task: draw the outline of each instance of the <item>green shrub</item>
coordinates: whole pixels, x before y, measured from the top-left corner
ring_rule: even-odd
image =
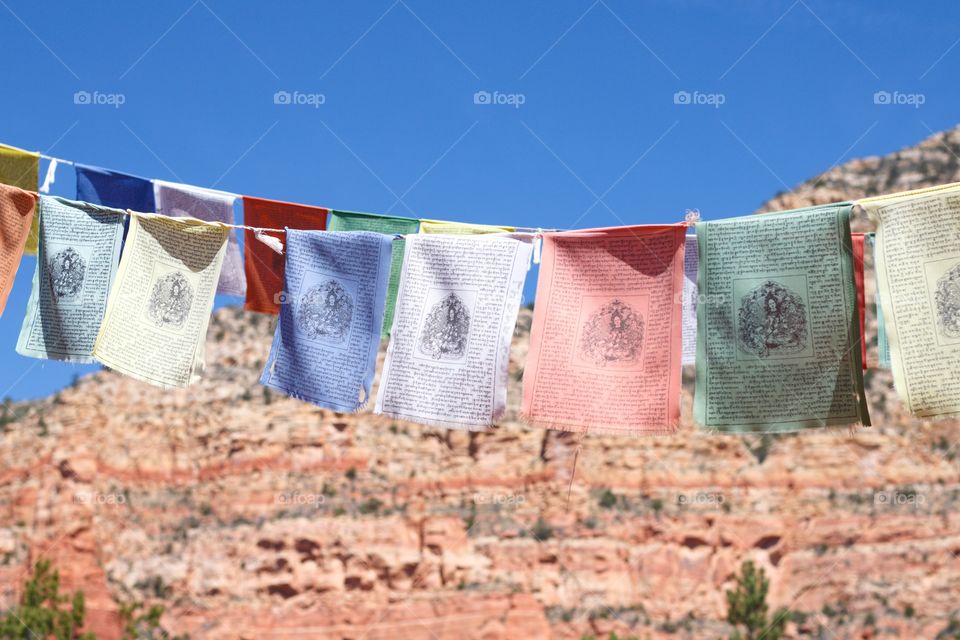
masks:
[[[774,615],[772,620],[768,620],[768,607],[766,599],[769,588],[769,582],[762,568],[758,571],[752,561],[745,561],[741,568],[741,573],[736,580],[736,589],[725,592],[728,605],[727,621],[737,629],[729,640],[778,640],[782,638],[789,615],[785,609],[778,610]]]
[[[609,489],[605,489],[601,495],[598,502],[600,507],[606,509],[611,509],[616,506],[618,500],[616,495]]]
[[[36,564],[32,575],[24,585],[23,594],[19,605],[10,610],[6,616],[0,619],[0,638],[7,640],[36,640],[52,638],[56,640],[95,640],[95,636],[89,633],[80,634],[79,630],[83,625],[85,617],[85,595],[79,591],[70,596],[60,593],[60,579],[58,571],[52,569],[49,561],[41,559]]]

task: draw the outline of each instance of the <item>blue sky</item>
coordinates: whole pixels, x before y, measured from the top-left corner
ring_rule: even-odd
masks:
[[[960,4],[946,1],[927,2],[910,12],[901,2],[800,0],[554,1],[381,0],[360,2],[223,2],[215,0],[74,3],[0,0],[0,39],[6,47],[6,90],[0,105],[0,142],[132,173],[261,196],[347,209],[535,227],[585,227],[681,220],[685,209],[698,208],[709,219],[749,213],[772,195],[850,158],[889,153],[957,124]],[[91,368],[30,360],[14,354],[35,262],[25,257],[0,326],[0,397],[33,398],[55,390]],[[74,197],[72,174],[61,170],[53,193]],[[86,92],[104,104],[75,104],[75,93]],[[875,104],[877,91],[889,92],[895,104]],[[287,92],[295,104],[276,104],[276,92]]]

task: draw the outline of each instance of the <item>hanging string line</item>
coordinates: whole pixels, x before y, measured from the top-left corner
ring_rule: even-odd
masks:
[[[538,237],[545,233],[560,233],[575,232],[579,230],[553,228],[515,227],[503,225],[503,229],[514,229],[513,233],[526,234]],[[214,192],[241,199],[242,195],[227,191],[196,186],[184,183],[174,183],[156,179],[150,181],[168,184],[179,185],[200,191]],[[256,232],[265,232],[284,233],[285,229],[273,229],[223,223],[219,223],[237,229],[244,229]],[[50,162],[75,166],[75,162],[41,153],[40,157]],[[696,218],[692,219],[688,215],[685,221],[678,223],[686,226],[693,226],[699,219],[699,209],[688,209],[685,213],[696,212]],[[326,209],[331,212],[338,212],[338,209],[316,205],[305,205]],[[402,234],[395,237],[401,238],[409,234]],[[455,224],[472,224],[449,221]],[[380,214],[371,213],[372,216],[379,216]],[[482,225],[486,226],[502,226],[500,225]],[[496,235],[495,233],[481,235]],[[428,218],[432,221],[437,219]],[[50,179],[49,184],[54,180]],[[508,230],[503,233],[510,233]],[[382,217],[391,217],[386,215]]]

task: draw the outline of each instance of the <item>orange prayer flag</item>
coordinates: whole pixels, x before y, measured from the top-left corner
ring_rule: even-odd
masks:
[[[0,314],[2,314],[21,259],[34,216],[37,198],[34,194],[12,186],[0,184]]]

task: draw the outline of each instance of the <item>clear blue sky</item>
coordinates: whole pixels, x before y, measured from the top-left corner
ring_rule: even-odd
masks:
[[[4,96],[0,104],[0,141],[122,171],[255,195],[340,208],[536,227],[600,226],[680,220],[686,208],[699,208],[708,219],[749,213],[772,195],[850,158],[891,152],[957,123],[960,4],[944,0],[908,5],[890,0],[832,1],[821,0],[555,1],[379,0],[363,2],[109,1],[91,3],[0,0],[0,38],[6,51]],[[0,396],[27,398],[45,395],[92,368],[23,359],[13,351],[36,262],[25,257],[0,326]],[[876,91],[922,94],[924,105],[874,104]],[[123,95],[122,106],[74,104],[77,91]],[[53,193],[74,197],[72,174],[61,170]],[[324,104],[274,104],[276,91],[301,92],[300,101]],[[476,91],[499,92],[502,101],[524,104],[475,104]],[[724,104],[674,104],[676,91],[690,92],[691,100]]]

